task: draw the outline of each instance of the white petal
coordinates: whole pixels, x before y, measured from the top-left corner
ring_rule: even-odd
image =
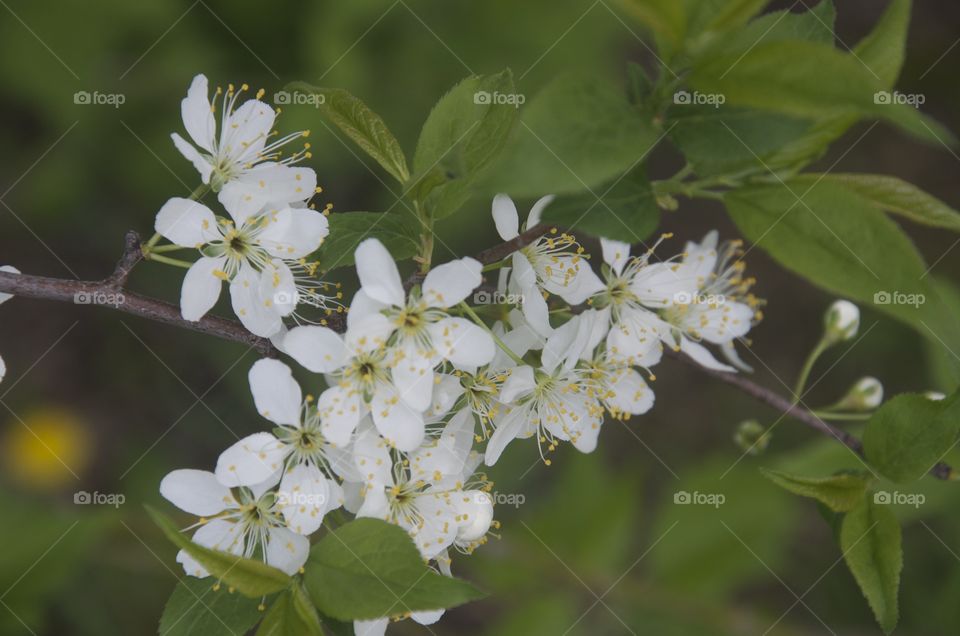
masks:
[[[211,210],[201,203],[187,199],[174,197],[168,200],[162,207],[156,216],[155,227],[156,231],[175,244],[180,246],[197,248],[219,236],[215,215]]]
[[[463,318],[445,318],[430,326],[430,333],[433,345],[442,357],[459,367],[477,367],[489,363],[493,358],[496,352],[496,345],[489,333],[482,329],[472,322]]]
[[[1,383],[6,374],[6,365],[2,357],[0,357],[0,381]]]
[[[604,238],[600,238],[601,243],[603,259],[617,275],[621,274],[624,266],[628,262],[630,255],[630,244],[628,243]]]
[[[258,294],[261,298],[269,300],[276,313],[284,317],[292,314],[301,300],[292,272],[286,263],[279,259],[275,258],[260,272]]]
[[[289,528],[300,535],[310,535],[319,529],[326,513],[340,506],[340,502],[331,500],[334,493],[330,486],[330,480],[314,465],[301,463],[286,471],[280,483],[278,494],[278,504]]]
[[[347,388],[337,385],[329,388],[322,393],[317,403],[317,407],[321,416],[321,431],[328,440],[339,446],[344,447],[349,444],[351,437],[366,409],[361,400],[361,396],[353,388]]]
[[[654,394],[642,377],[636,370],[628,367],[621,370],[615,377],[610,387],[612,394],[605,399],[609,405],[621,413],[636,415],[646,413],[654,405]]]
[[[405,294],[396,264],[386,248],[378,239],[366,239],[356,248],[355,257],[357,272],[362,288],[367,295],[376,300],[390,305],[401,306],[405,305]]]
[[[225,184],[218,197],[221,202],[235,218],[245,218],[257,214],[266,207],[286,208],[291,204],[298,204],[313,196],[316,189],[316,175],[313,169],[288,166],[271,162],[257,165]],[[296,208],[319,216],[323,216],[318,212],[303,208]],[[275,214],[277,209],[270,212]]]
[[[519,234],[519,216],[515,205],[511,198],[505,194],[498,194],[493,198],[492,209],[492,214],[496,227],[498,233],[503,240],[507,241],[516,238]]]
[[[206,156],[197,151],[195,147],[185,140],[178,133],[172,133],[171,137],[177,150],[187,159],[190,161],[200,174],[203,184],[209,184],[213,166]]]
[[[269,433],[261,432],[240,439],[222,453],[217,460],[216,477],[221,484],[230,487],[257,485],[267,480],[282,468],[284,459],[291,449]]]
[[[469,490],[454,495],[454,500],[461,515],[461,525],[457,534],[458,541],[472,542],[481,539],[488,531],[493,519],[493,501],[489,494],[480,490]]]
[[[373,299],[362,290],[357,291],[352,300],[347,315],[347,329],[356,328],[357,322],[373,314],[378,314],[389,305]]]
[[[428,273],[423,283],[423,299],[429,306],[445,308],[453,306],[466,299],[482,283],[482,264],[470,257],[449,262],[434,268]]]
[[[428,353],[420,351],[414,342],[406,343],[400,350],[402,354],[392,367],[391,375],[395,385],[403,400],[415,410],[422,412],[428,409],[432,401],[434,384],[433,361]]]
[[[201,257],[190,268],[185,276],[181,290],[181,313],[184,319],[191,321],[199,321],[216,303],[219,297],[224,276],[223,269],[225,262],[225,258],[217,258]]]
[[[686,354],[700,365],[709,369],[735,373],[736,369],[730,366],[717,361],[707,348],[682,336],[680,346],[681,351]]]
[[[448,374],[436,374],[433,390],[433,396],[431,404],[428,410],[428,414],[434,418],[439,418],[447,414],[465,390],[460,380],[457,376]]]
[[[426,626],[434,624],[439,621],[441,617],[445,614],[445,610],[441,609],[442,610],[411,612],[410,618],[419,624]]]
[[[301,389],[288,366],[276,359],[261,359],[254,364],[248,375],[251,389],[258,412],[264,417],[277,424],[300,427],[300,411],[303,401]]]
[[[264,228],[257,236],[257,243],[262,246],[275,257],[286,259],[298,259],[307,257],[319,248],[324,239],[329,235],[329,221],[322,213],[306,208],[293,208],[287,207],[269,214],[269,221]]]
[[[690,268],[683,264],[679,265],[665,262],[647,265],[641,269],[630,282],[630,290],[636,294],[643,305],[654,308],[660,308],[678,304],[688,304],[699,289],[700,283],[697,277]]]
[[[396,329],[395,323],[382,314],[377,313],[368,315],[361,319],[355,320],[353,324],[344,335],[346,347],[351,352],[370,352],[385,347],[389,337]]]
[[[223,130],[220,140],[219,154],[228,156],[238,163],[243,164],[255,163],[259,153],[263,149],[272,128],[276,115],[273,109],[267,104],[256,99],[251,99],[246,101],[233,111],[223,125]]]
[[[528,421],[530,413],[528,409],[522,406],[513,408],[500,419],[494,432],[488,441],[486,448],[484,461],[486,465],[491,466],[495,465],[507,445],[521,434]]]
[[[500,400],[505,403],[509,404],[527,395],[533,391],[536,386],[534,371],[532,367],[524,365],[514,368],[511,372],[509,376],[504,382],[501,389]]]
[[[582,259],[577,262],[570,258],[570,264],[565,267],[573,269],[574,275],[563,285],[557,285],[549,281],[544,284],[544,288],[551,292],[556,294],[571,305],[580,305],[590,297],[604,290],[605,286],[590,266],[587,260]],[[558,258],[562,261],[567,260],[563,257]]]
[[[268,564],[281,570],[292,576],[298,572],[305,563],[309,555],[310,544],[309,539],[286,528],[279,528],[275,527],[270,529],[266,547],[266,559]]]
[[[537,287],[537,274],[526,255],[519,252],[515,252],[512,257],[512,274],[511,279],[521,291]]]
[[[389,622],[389,618],[382,618],[373,620],[353,621],[354,632],[355,636],[384,636]]]
[[[212,153],[215,144],[216,124],[209,100],[208,81],[204,75],[198,74],[192,81],[186,96],[181,102],[181,113],[184,125],[188,133],[196,145],[208,152]]]
[[[0,272],[4,272],[9,273],[18,274],[22,273],[18,269],[12,266],[0,266]],[[0,304],[12,298],[14,295],[12,294],[0,292]]]
[[[160,485],[160,494],[183,511],[203,517],[215,515],[229,508],[236,508],[237,504],[228,487],[220,483],[212,472],[190,469],[182,469],[173,471],[164,477]]]
[[[260,292],[260,275],[248,265],[244,263],[230,285],[230,291],[233,309],[240,320],[246,328],[257,336],[269,338],[282,328],[282,322],[281,317],[273,304],[272,298],[264,298]]]
[[[463,473],[474,439],[474,415],[469,409],[463,409],[456,414],[444,428],[440,437],[425,443],[408,457],[412,477],[426,481],[438,482],[449,476],[459,476]]]
[[[371,412],[375,425],[382,436],[399,450],[407,452],[415,449],[422,443],[424,436],[424,422],[422,413],[415,410],[406,403],[393,385],[382,382],[375,390],[370,406]]]
[[[394,482],[392,470],[393,464],[390,454],[390,448],[386,441],[380,436],[374,428],[370,427],[359,433],[353,446],[354,464],[363,481],[370,484],[376,484],[380,486],[392,486]]]
[[[326,327],[316,326],[302,326],[291,329],[284,338],[283,345],[284,351],[307,369],[315,373],[330,373],[343,367],[346,360],[346,350],[343,339],[340,335]]]

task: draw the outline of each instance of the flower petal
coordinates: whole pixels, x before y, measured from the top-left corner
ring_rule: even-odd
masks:
[[[382,383],[375,388],[370,406],[372,417],[379,432],[387,441],[401,451],[407,452],[415,450],[422,443],[425,432],[425,427],[422,413],[415,410],[403,400],[396,388],[392,384]]]
[[[341,506],[341,501],[332,501],[334,494],[342,495],[338,486],[335,490],[331,488],[332,483],[315,465],[299,463],[286,472],[280,483],[278,494],[278,504],[289,528],[300,535],[310,535],[319,529],[326,513]]]
[[[630,256],[630,244],[628,243],[604,238],[600,239],[604,263],[605,261],[617,275],[620,275]]]
[[[286,207],[275,212],[269,213],[269,221],[257,236],[257,242],[275,257],[287,260],[305,258],[318,249],[329,233],[329,220],[321,213],[308,208],[296,208]]]
[[[278,360],[265,358],[255,362],[248,375],[251,390],[258,411],[264,417],[279,425],[300,427],[300,411],[303,401],[301,387],[293,377],[290,368]]]
[[[329,388],[322,393],[318,399],[317,407],[321,417],[321,431],[328,440],[337,445],[343,447],[349,445],[351,437],[366,409],[361,400],[361,396],[351,388],[336,385]]]
[[[21,272],[16,268],[12,266],[0,266],[0,272],[3,272],[15,274],[20,274]],[[15,296],[12,294],[0,292],[0,305]]]
[[[720,371],[736,373],[735,368],[717,361],[707,348],[683,336],[680,340],[680,350],[702,366],[709,369]]]
[[[525,229],[530,229],[541,223],[542,214],[545,208],[555,199],[555,195],[547,195],[537,200],[532,207],[525,224]]]
[[[270,528],[265,551],[268,564],[281,570],[292,576],[298,573],[305,563],[309,555],[310,544],[309,539],[286,528],[275,527]]]
[[[355,259],[357,272],[363,291],[372,298],[388,305],[401,306],[405,305],[405,294],[396,264],[385,246],[378,239],[367,239],[360,243],[355,252]]]
[[[233,309],[240,320],[249,331],[260,337],[269,338],[279,331],[283,326],[280,313],[274,305],[272,298],[264,298],[261,294],[260,275],[245,262],[229,286]]]
[[[198,202],[183,198],[174,197],[168,200],[162,207],[156,216],[155,227],[156,231],[175,244],[185,247],[198,248],[202,245],[218,237],[217,222],[214,213],[206,206]]]
[[[184,125],[188,133],[196,145],[212,154],[215,145],[216,123],[209,99],[208,80],[203,74],[198,74],[193,79],[186,96],[181,102],[181,113]]]
[[[438,266],[432,269],[425,278],[422,286],[423,298],[429,306],[445,308],[455,305],[466,299],[482,283],[482,264],[473,258],[467,257]]]
[[[346,359],[346,350],[343,338],[337,333],[326,327],[312,325],[292,328],[285,336],[283,342],[284,351],[307,369],[315,373],[330,373],[339,369],[344,366]]]
[[[225,263],[225,258],[200,257],[190,268],[185,275],[181,290],[181,314],[185,320],[198,321],[216,304],[220,294],[224,275],[222,269]]]
[[[501,387],[500,400],[505,403],[509,404],[527,395],[533,391],[536,386],[534,371],[532,367],[524,365],[514,368]]]
[[[220,483],[212,472],[192,469],[179,469],[171,472],[164,477],[160,485],[160,491],[161,495],[183,511],[199,516],[206,517],[215,515],[229,508],[236,508],[237,504],[228,487]]]
[[[489,333],[482,329],[472,322],[463,318],[447,317],[431,325],[429,329],[433,345],[442,357],[459,367],[478,367],[489,363],[493,358],[496,352],[496,345]]]
[[[221,484],[230,487],[257,485],[269,479],[283,467],[283,461],[291,449],[268,432],[259,432],[241,439],[222,452],[218,459],[216,469],[216,477]]]
[[[178,133],[172,133],[171,138],[176,148],[185,158],[189,160],[200,174],[201,180],[204,184],[209,184],[211,175],[213,170],[213,166],[207,158],[198,151],[195,147],[185,140]]]
[[[505,194],[498,194],[493,198],[492,209],[492,214],[495,224],[498,233],[503,240],[508,241],[516,238],[519,234],[519,217],[516,206],[510,197]]]

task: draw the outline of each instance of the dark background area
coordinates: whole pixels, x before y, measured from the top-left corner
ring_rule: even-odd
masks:
[[[271,94],[294,79],[347,89],[380,113],[410,153],[431,105],[463,76],[513,68],[520,92],[529,95],[558,73],[574,69],[621,73],[625,60],[651,61],[638,29],[605,0],[465,2],[461,0],[242,3],[213,1],[103,0],[48,3],[4,0],[0,16],[0,260],[34,274],[93,280],[110,272],[128,228],[150,235],[155,213],[168,197],[188,195],[198,176],[170,143],[169,133],[182,130],[178,106],[193,75],[203,71],[214,85],[246,82]],[[491,592],[490,599],[453,611],[431,630],[438,634],[620,634],[739,634],[879,634],[828,527],[809,502],[793,498],[762,479],[759,466],[824,473],[860,464],[848,451],[671,359],[657,367],[655,410],[627,423],[607,422],[598,452],[584,457],[565,447],[544,467],[531,444],[515,443],[491,473],[497,492],[523,504],[498,506],[502,535],[470,557],[455,557],[453,570]],[[235,345],[96,308],[15,299],[0,309],[0,348],[9,372],[0,389],[0,499],[4,511],[0,537],[0,634],[150,634],[181,571],[174,550],[145,517],[144,503],[173,511],[157,494],[162,475],[177,467],[212,468],[221,449],[266,425],[255,413],[245,377],[257,354]],[[960,631],[955,600],[960,592],[960,542],[956,485],[923,482],[923,508],[897,507],[906,530],[900,634],[937,635]],[[809,405],[831,403],[863,374],[881,378],[888,393],[949,388],[923,338],[906,327],[863,307],[862,340],[829,352],[814,373]],[[787,273],[756,249],[748,256],[758,295],[767,299],[764,321],[751,333],[757,381],[785,393],[820,329],[822,313],[833,298]],[[867,123],[849,132],[813,169],[895,174],[960,208],[960,157],[943,147],[919,145],[887,126]],[[924,110],[957,131],[960,6],[930,0],[917,2],[900,91],[925,95]],[[381,170],[325,125],[313,108],[286,108],[277,125],[282,132],[309,127],[323,199],[337,210],[384,210],[399,194]],[[487,198],[478,197],[439,227],[437,262],[476,252],[496,241]],[[663,247],[667,255],[716,226],[724,238],[737,237],[720,204],[684,201],[663,225],[679,237]],[[954,235],[912,226],[907,229],[938,275],[956,278],[960,256]],[[847,49],[868,31],[886,3],[838,2],[837,45]],[[156,264],[141,264],[130,287],[176,301],[183,272]],[[752,417],[775,429],[766,455],[745,458],[732,440],[738,422]],[[723,493],[727,502],[717,509],[672,504],[677,490]],[[118,508],[74,505],[75,492],[122,493],[126,502]],[[75,104],[76,91],[124,95],[121,106]],[[669,176],[677,161],[667,152],[655,156],[649,169],[654,178]],[[405,623],[390,629],[407,634],[422,629]]]

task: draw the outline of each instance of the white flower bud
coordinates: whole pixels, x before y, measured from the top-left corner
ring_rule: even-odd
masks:
[[[850,340],[857,334],[860,322],[860,313],[857,306],[847,300],[838,300],[832,304],[826,313],[824,319],[826,331],[826,336],[830,342],[835,343]]]
[[[868,411],[876,409],[883,401],[884,392],[882,384],[877,378],[867,376],[857,381],[847,394],[836,406],[837,410],[864,411]]]

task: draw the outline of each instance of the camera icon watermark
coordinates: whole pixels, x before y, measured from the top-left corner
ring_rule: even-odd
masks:
[[[718,508],[724,504],[726,499],[724,494],[718,493],[702,493],[698,491],[691,492],[685,491],[678,491],[674,493],[673,500],[675,505],[704,505]]]
[[[473,299],[474,304],[479,305],[490,305],[494,304],[519,305],[524,303],[524,294],[518,294],[506,293],[498,291],[493,291],[479,290],[474,294]]]
[[[926,302],[926,298],[924,294],[920,293],[906,293],[898,291],[888,291],[882,290],[875,293],[873,299],[874,304],[879,305],[908,305],[917,308]]]
[[[109,505],[118,508],[125,503],[125,496],[121,493],[102,493],[95,491],[92,493],[85,491],[79,491],[74,494],[73,500],[75,505]]]
[[[485,91],[478,91],[474,93],[474,103],[478,105],[509,105],[518,108],[527,100],[524,94],[514,93],[501,93],[498,91],[491,92]]]
[[[487,496],[497,505],[507,505],[512,506],[516,509],[525,504],[526,499],[524,494],[520,493],[499,493],[501,492],[485,493],[482,492],[475,495],[478,499],[477,503],[486,503],[480,499],[481,495]]]
[[[874,103],[878,105],[907,105],[918,108],[925,103],[926,99],[924,94],[919,93],[913,94],[896,91],[879,91],[874,94]]]
[[[690,305],[694,304],[715,307],[726,304],[726,296],[722,294],[706,294],[698,292],[696,293],[682,291],[674,294],[673,299],[674,304],[679,305]]]
[[[918,508],[924,504],[926,499],[925,495],[918,493],[902,493],[898,491],[891,492],[885,491],[878,491],[874,493],[873,500],[876,505],[906,505]]]
[[[294,506],[313,507],[320,508],[325,506],[328,501],[328,496],[324,493],[308,493],[297,491],[288,491],[280,490],[277,494],[277,504],[283,507]]]
[[[273,100],[275,105],[306,105],[318,108],[326,102],[326,96],[321,93],[306,93],[298,91],[279,91],[274,93]]]
[[[90,91],[76,91],[73,97],[74,104],[81,105],[103,105],[112,106],[118,108],[125,103],[126,99],[125,95],[121,93],[102,93],[98,91],[88,92]]]
[[[125,296],[122,292],[82,291],[74,294],[73,300],[74,304],[81,305],[94,305],[116,307],[124,304],[126,300]]]
[[[720,93],[703,93],[696,91],[691,92],[682,90],[674,93],[673,98],[673,103],[677,105],[709,105],[718,108],[726,102],[726,98],[724,94]]]

